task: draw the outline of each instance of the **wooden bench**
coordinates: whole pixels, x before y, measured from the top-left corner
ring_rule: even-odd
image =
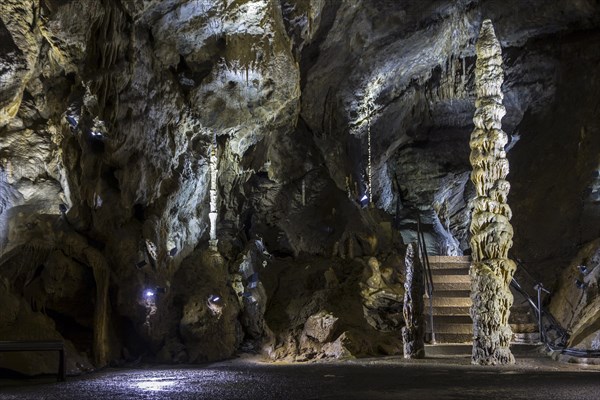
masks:
[[[37,351],[59,351],[59,363],[57,381],[65,381],[66,377],[66,370],[64,346],[64,342],[60,341],[0,341],[0,352],[14,352]]]

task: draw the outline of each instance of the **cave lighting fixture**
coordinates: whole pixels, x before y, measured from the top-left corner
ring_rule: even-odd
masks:
[[[576,285],[578,289],[585,290],[587,288],[588,284],[578,279],[575,280],[575,285]]]
[[[578,268],[581,273],[585,275],[586,275],[590,272],[589,271],[585,265],[579,265]]]
[[[145,290],[144,291],[144,297],[148,299],[154,298],[157,294],[165,294],[167,290],[163,287],[156,287],[154,288],[149,288]]]
[[[360,202],[361,207],[366,207],[369,203],[369,198],[367,194],[366,194],[360,199],[359,203]]]
[[[210,303],[218,303],[221,299],[221,297],[217,295],[210,295],[208,299]]]
[[[78,122],[76,118],[70,115],[66,115],[65,118],[72,129],[76,129],[78,124]]]
[[[147,261],[145,260],[141,260],[143,261],[140,261],[135,264],[136,268],[140,269],[147,265]]]

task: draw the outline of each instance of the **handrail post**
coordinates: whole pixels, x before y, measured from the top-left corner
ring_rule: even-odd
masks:
[[[542,283],[540,282],[534,286],[535,291],[536,289],[537,291],[537,297],[538,319],[538,325],[539,329],[540,341],[544,343],[545,341],[545,336],[543,331],[542,318],[541,297],[541,292],[544,291],[549,294],[549,291],[544,288]]]

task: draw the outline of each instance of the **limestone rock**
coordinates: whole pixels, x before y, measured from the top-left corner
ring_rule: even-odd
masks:
[[[560,285],[552,297],[549,308],[550,312],[557,320],[570,334],[569,340],[567,344],[569,347],[582,348],[593,350],[598,350],[598,336],[600,332],[600,299],[599,294],[600,272],[600,241],[596,240],[585,245],[561,275]]]
[[[11,292],[9,283],[4,278],[0,282],[0,299],[4,305],[3,310],[0,314],[0,340],[62,340],[62,335],[57,329],[55,322],[49,317],[41,312],[36,312],[24,301]],[[0,368],[13,370],[28,375],[55,374],[58,368],[58,357],[56,352],[26,352],[8,353],[0,353]],[[83,349],[76,349],[72,342],[65,341],[66,370],[68,374],[79,374],[90,371],[94,368],[85,355]]]
[[[314,260],[310,264],[289,260],[275,260],[264,273],[266,290],[273,306],[267,309],[265,318],[274,335],[274,342],[267,345],[266,351],[272,359],[292,361],[307,361],[325,358],[342,358],[381,354],[401,354],[402,343],[397,332],[381,332],[372,327],[363,314],[363,300],[361,296],[359,283],[362,279],[364,264],[357,261],[345,261],[327,258]],[[330,269],[335,271],[339,283],[333,287],[328,287],[323,273]],[[291,269],[297,272],[292,278],[285,272]]]
[[[402,314],[404,290],[402,286],[399,282],[390,280],[393,274],[391,270],[387,269],[381,270],[379,261],[376,258],[372,257],[368,259],[368,266],[370,270],[370,276],[365,283],[361,283],[361,294],[363,301],[363,307],[364,317],[372,327],[380,331],[387,332],[395,331],[399,330],[404,323]]]
[[[323,343],[331,341],[336,331],[337,323],[339,319],[332,314],[326,311],[322,311],[309,317],[304,325],[303,335],[319,343]]]
[[[223,259],[216,253],[209,250],[195,252],[200,262],[187,261],[183,266],[177,277],[175,282],[179,287],[180,295],[184,296],[179,310],[176,304],[162,304],[166,309],[161,311],[164,316],[172,308],[174,317],[179,317],[178,326],[178,331],[181,336],[187,355],[186,362],[195,362],[220,359],[232,356],[242,341],[243,333],[238,317],[240,306],[236,295],[228,281],[228,271]],[[150,320],[149,329],[156,325]]]

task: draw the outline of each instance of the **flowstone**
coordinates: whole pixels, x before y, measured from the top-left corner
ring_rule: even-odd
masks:
[[[472,264],[470,269],[473,329],[472,363],[481,365],[512,364],[515,360],[509,348],[512,332],[508,321],[513,298],[509,286],[516,267],[515,263],[508,258],[508,251],[512,246],[513,229],[510,223],[511,213],[510,207],[506,203],[510,185],[505,179],[509,171],[509,166],[504,147],[507,142],[507,134],[501,130],[501,120],[506,112],[502,104],[503,96],[501,89],[503,77],[501,48],[490,20],[485,20],[482,25],[479,38],[476,45],[477,58],[476,65],[476,87],[477,95],[475,115],[473,119],[475,128],[471,135],[470,144],[471,151],[470,160],[473,167],[471,179],[477,189],[470,229],[471,234]]]

